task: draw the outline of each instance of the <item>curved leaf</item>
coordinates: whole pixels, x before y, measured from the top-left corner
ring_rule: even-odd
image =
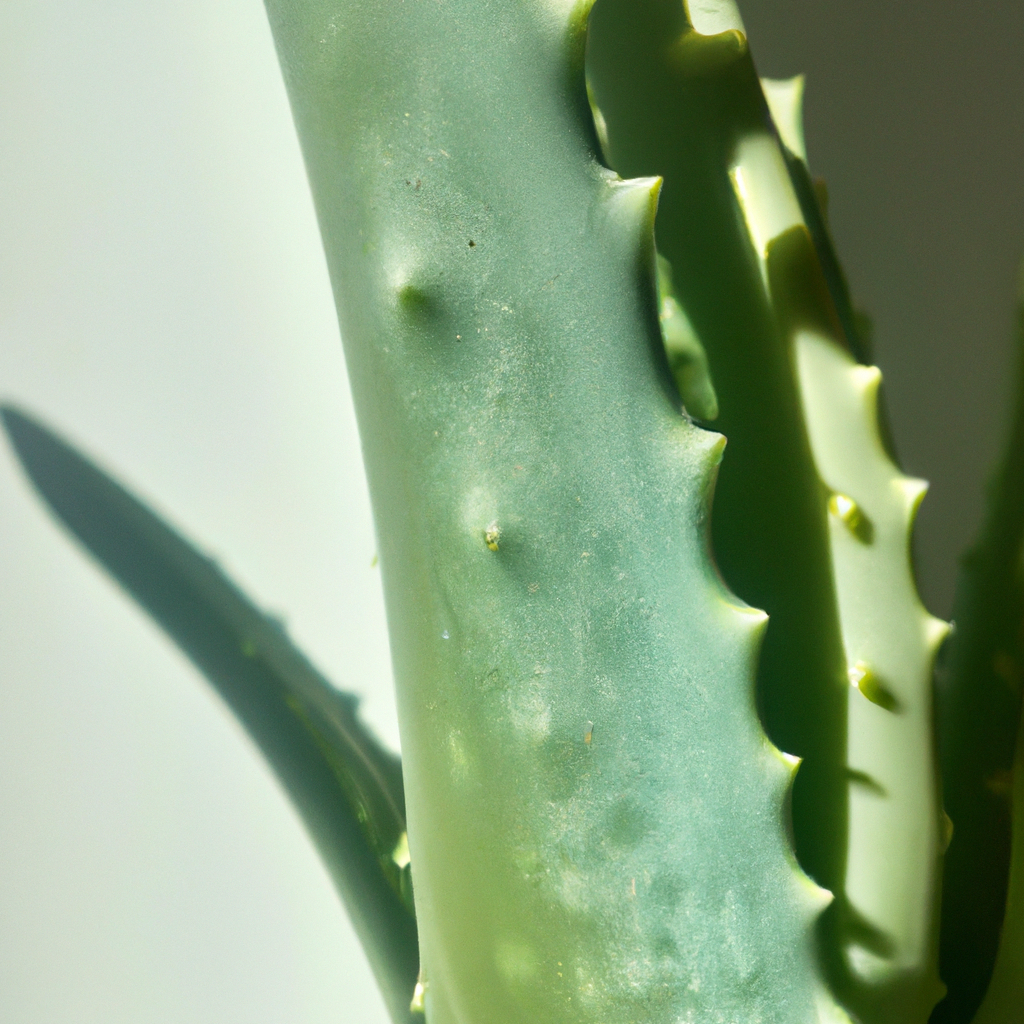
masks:
[[[343,899],[395,1020],[407,1020],[418,964],[416,926],[411,906],[400,759],[385,750],[358,719],[356,698],[335,689],[292,644],[278,623],[253,606],[212,561],[200,554],[142,504],[71,447],[25,413],[5,405],[0,416],[23,467],[52,512],[165,631],[205,675],[259,747],[298,810]]]

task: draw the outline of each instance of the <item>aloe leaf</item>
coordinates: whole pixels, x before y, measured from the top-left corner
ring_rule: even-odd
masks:
[[[802,107],[805,84],[804,76],[800,75],[788,80],[760,79],[764,94],[783,147],[783,152],[804,221],[811,236],[841,330],[844,342],[859,363],[869,364],[871,360],[870,336],[864,315],[854,309],[847,280],[839,260],[828,228],[824,206],[824,184],[813,180],[808,167],[803,127]]]
[[[1024,544],[1024,309],[1017,309],[1017,367],[1014,405],[1006,447],[991,479],[984,521],[977,540],[962,558],[954,605],[954,625],[938,679],[938,727],[944,802],[955,829],[946,857],[942,903],[940,970],[950,992],[936,1012],[936,1024],[965,1024],[980,1005],[992,975],[1006,904],[1011,845],[1011,818],[1015,749],[1024,677],[1024,578],[1020,567]]]
[[[800,201],[800,217],[768,243],[765,265],[774,304],[791,337],[815,463],[829,491],[830,541],[842,634],[850,681],[848,714],[849,824],[845,893],[849,914],[843,942],[843,973],[835,980],[846,1002],[867,1019],[900,1021],[925,1020],[944,991],[937,972],[938,893],[942,853],[948,832],[939,801],[933,727],[932,679],[936,652],[949,627],[926,612],[917,594],[910,557],[910,532],[927,484],[904,476],[890,456],[879,417],[880,370],[859,364],[850,352],[852,336],[839,310],[850,311],[848,294],[822,219],[814,220],[817,202]],[[767,94],[798,200],[800,179],[809,182],[802,133],[802,79],[770,84]]]
[[[796,869],[785,832],[784,799],[793,772],[759,727],[753,697],[754,664],[765,617],[726,592],[708,555],[708,503],[723,442],[683,418],[658,331],[652,226],[658,181],[619,179],[596,163],[580,60],[587,8],[556,2],[453,0],[442,4],[270,1],[268,11],[295,114],[335,289],[376,517],[397,682],[423,976],[422,1002],[430,1024],[615,1024],[725,1019],[780,1024],[843,1019],[818,978],[812,924],[826,897]]]
[[[357,699],[334,688],[291,643],[279,624],[256,608],[217,567],[66,442],[21,411],[5,405],[0,411],[5,429],[28,476],[54,515],[166,632],[204,674],[259,747],[298,810],[348,910],[395,1021],[406,1021],[417,972],[417,940],[408,878],[401,762],[378,743],[357,717]]]
[[[842,986],[849,1002],[869,1019],[925,1020],[944,991],[937,972],[938,889],[946,832],[939,799],[933,729],[932,672],[936,652],[948,626],[928,614],[918,599],[911,568],[908,535],[926,485],[903,476],[888,456],[878,428],[877,393],[881,375],[877,368],[861,366],[833,339],[808,329],[796,330],[796,353],[816,463],[830,490],[830,535],[842,630],[850,676],[848,754],[850,777],[849,851],[845,895],[865,934],[847,935],[845,953],[852,983]]]
[[[857,366],[848,294],[815,198],[805,166],[801,109],[802,80],[770,84],[767,106],[732,3],[653,4],[643,20],[623,0],[598,0],[592,16],[590,86],[601,117],[607,157],[622,173],[663,173],[666,185],[657,223],[659,252],[671,260],[680,295],[702,341],[719,404],[718,420],[739,459],[724,466],[715,510],[714,547],[728,582],[771,614],[758,683],[768,734],[786,749],[805,756],[795,791],[794,823],[801,864],[839,896],[823,927],[823,949],[831,981],[845,1004],[866,1021],[925,1021],[942,991],[936,968],[937,891],[942,834],[931,734],[931,676],[934,654],[946,627],[926,614],[915,592],[909,557],[909,530],[923,486],[902,476],[888,455],[877,424],[878,369]],[[654,38],[660,60],[643,59]]]
[[[854,306],[845,273],[837,255],[828,225],[826,184],[821,178],[813,179],[808,166],[803,126],[804,75],[780,80],[762,78],[761,83],[771,116],[779,136],[785,161],[805,226],[810,234],[820,270],[827,286],[842,343],[860,364],[871,365],[873,328],[870,317],[862,310]],[[880,382],[875,415],[880,436],[890,461],[898,463],[895,442],[883,393],[884,389]]]
[[[637,6],[629,0],[598,0],[590,17],[587,76],[604,131],[606,160],[619,174],[663,174],[665,182],[656,224],[658,252],[671,263],[675,293],[705,351],[719,410],[715,425],[728,439],[728,454],[718,480],[712,526],[713,551],[727,583],[741,598],[769,612],[769,622],[759,664],[757,686],[759,708],[769,736],[781,748],[802,758],[791,801],[798,861],[819,884],[842,896],[846,851],[846,669],[829,548],[827,493],[815,467],[790,341],[772,306],[763,256],[768,241],[800,216],[735,4],[706,0],[686,6],[675,0],[654,0]],[[764,175],[774,173],[779,187],[760,188]]]

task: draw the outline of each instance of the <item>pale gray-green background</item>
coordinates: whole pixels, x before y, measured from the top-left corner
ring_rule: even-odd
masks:
[[[397,742],[373,536],[328,283],[286,103],[259,0],[8,1],[0,6],[0,397],[16,400],[68,433],[221,561],[256,600],[284,615],[294,636],[335,680],[367,696],[367,715],[387,741]],[[41,511],[5,447],[0,447],[0,1019],[11,1024],[289,1024],[385,1021],[369,973],[315,855],[262,763],[188,663],[67,540]],[[858,300],[873,313],[898,443],[909,470],[934,480],[919,528],[921,577],[933,611],[949,613],[955,552],[971,534],[1007,391],[1011,309],[1024,226],[1024,5],[750,0],[743,7],[761,70],[770,75],[808,71],[808,138],[812,168],[831,184],[833,227]]]

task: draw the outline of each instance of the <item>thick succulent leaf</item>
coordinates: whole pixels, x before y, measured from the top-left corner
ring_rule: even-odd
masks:
[[[772,119],[779,134],[779,138],[786,150],[805,164],[807,160],[803,120],[803,101],[806,83],[804,75],[798,75],[788,79],[775,79],[761,78],[761,84]]]
[[[827,225],[826,192],[822,179],[813,180],[808,167],[803,128],[804,77],[800,75],[788,80],[761,79],[761,83],[770,112],[783,146],[783,153],[800,207],[803,220],[813,240],[816,254],[829,291],[845,345],[859,362],[867,364],[871,361],[869,322],[865,316],[854,308],[845,274],[840,263]],[[887,425],[882,423],[887,449],[891,451]]]
[[[345,903],[396,1021],[406,1020],[417,971],[417,938],[409,888],[401,766],[398,758],[386,751],[357,718],[357,699],[334,688],[293,645],[277,622],[254,607],[211,560],[201,555],[143,505],[70,446],[24,413],[5,406],[0,413],[9,437],[26,472],[52,512],[165,631],[205,675],[259,747],[299,811]]]
[[[823,221],[816,226],[827,244],[824,259],[813,225],[817,207],[800,196],[799,180],[807,179],[802,124],[803,79],[770,83],[766,92],[800,210],[776,225],[765,250],[765,269],[774,305],[792,340],[815,465],[829,492],[830,542],[850,685],[848,714],[849,828],[845,893],[848,915],[842,937],[844,960],[836,982],[845,999],[867,1020],[925,1021],[943,992],[937,970],[938,885],[947,829],[939,802],[933,733],[932,677],[936,652],[948,626],[925,612],[915,589],[910,554],[910,532],[926,484],[905,477],[892,460],[881,429],[879,404],[880,370],[858,364],[848,350],[852,339],[840,311],[849,301],[841,274],[830,281],[829,268],[838,273]],[[786,190],[782,176],[775,188]]]
[[[769,84],[767,108],[739,24],[706,35],[695,3],[688,22],[676,4],[650,4],[645,21],[623,0],[598,0],[592,18],[590,85],[603,125],[606,153],[619,171],[664,173],[665,189],[658,220],[658,250],[671,260],[679,293],[703,343],[719,402],[719,420],[738,462],[725,465],[715,509],[714,546],[728,580],[742,596],[766,607],[771,616],[758,684],[769,735],[806,759],[798,781],[794,817],[800,862],[840,896],[823,930],[829,973],[844,1001],[865,1020],[924,1021],[942,992],[935,966],[935,913],[941,825],[931,743],[931,669],[943,626],[927,616],[916,595],[909,562],[909,527],[922,487],[901,477],[880,440],[875,394],[879,372],[857,366],[846,350],[855,341],[838,309],[850,313],[847,294],[813,192],[803,197],[798,184],[807,184],[800,105],[802,80]],[[652,38],[660,40],[661,61],[643,59]]]
[[[822,178],[812,178],[807,162],[803,123],[804,76],[783,80],[761,79],[762,88],[782,146],[782,151],[804,223],[811,237],[819,268],[828,290],[841,341],[860,364],[871,365],[873,325],[865,310],[854,306],[845,273],[839,261],[828,225],[828,201],[826,184]],[[875,414],[879,433],[890,462],[898,463],[887,407],[883,397],[884,389],[880,383]]]
[[[990,481],[988,505],[979,538],[962,559],[954,606],[955,627],[946,648],[938,680],[938,721],[944,803],[955,828],[946,859],[943,884],[940,969],[950,993],[935,1013],[936,1024],[966,1024],[984,998],[995,961],[1006,903],[1011,843],[1011,801],[1015,746],[1024,680],[1024,581],[1020,563],[1024,546],[1024,313],[1018,312],[1018,361],[1015,402],[1006,449]]]
[[[764,254],[768,241],[800,216],[742,28],[731,4],[693,3],[689,11],[675,0],[597,0],[590,18],[587,76],[604,128],[606,159],[622,174],[659,173],[666,179],[656,225],[658,252],[670,262],[675,293],[705,351],[718,406],[716,425],[730,442],[718,482],[712,526],[713,551],[727,583],[746,601],[766,609],[770,616],[757,678],[758,704],[769,735],[778,746],[803,759],[793,792],[792,814],[798,859],[814,880],[842,897],[846,848],[846,669],[829,548],[827,493],[815,467],[787,327],[778,316],[769,293]],[[763,179],[774,172],[785,187],[763,189]]]
[[[816,472],[825,485],[829,512],[829,539],[848,676],[847,754],[849,816],[842,912],[835,923],[840,956],[831,978],[844,1002],[866,1021],[925,1021],[943,992],[937,969],[938,888],[946,828],[939,801],[933,735],[932,677],[935,654],[948,628],[925,611],[917,595],[910,558],[910,531],[926,484],[904,477],[890,457],[879,422],[879,369],[858,364],[849,351],[853,341],[839,308],[849,300],[823,223],[808,219],[808,204],[799,192],[800,173],[807,180],[801,119],[802,80],[773,84],[768,93],[783,149],[742,143],[733,175],[755,247],[760,251],[771,302],[791,344]],[[817,243],[821,233],[827,246],[824,257]]]
[[[876,410],[879,370],[859,365],[835,341],[808,329],[796,335],[797,359],[816,463],[832,493],[830,530],[842,629],[850,676],[848,754],[850,777],[850,820],[846,897],[859,925],[848,937],[846,955],[861,1013],[870,1019],[925,1020],[943,992],[937,973],[938,889],[945,828],[939,800],[933,733],[932,673],[935,653],[948,628],[924,610],[917,595],[911,569],[908,533],[926,485],[903,476],[889,458],[878,431]]]
[[[788,847],[782,808],[792,769],[764,737],[753,704],[753,673],[764,617],[725,592],[707,553],[708,501],[723,442],[682,417],[658,331],[652,231],[657,181],[621,181],[596,164],[580,59],[586,11],[560,2],[453,0],[437,5],[347,0],[271,0],[267,5],[297,121],[334,283],[376,515],[398,687],[425,1008],[430,1024],[613,1024],[721,1020],[793,1024],[841,1017],[819,983],[810,928],[825,897],[798,872]]]

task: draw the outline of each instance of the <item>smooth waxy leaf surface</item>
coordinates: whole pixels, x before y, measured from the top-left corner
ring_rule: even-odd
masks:
[[[874,395],[878,370],[858,369],[846,350],[860,351],[848,295],[805,165],[800,104],[802,81],[769,84],[767,102],[732,3],[655,1],[639,7],[621,0],[597,0],[591,20],[587,70],[606,156],[621,173],[660,173],[666,178],[657,227],[659,253],[671,263],[676,293],[706,355],[720,426],[731,442],[714,510],[713,541],[728,583],[771,615],[758,677],[759,704],[771,738],[804,758],[794,795],[794,823],[800,863],[838,895],[821,932],[830,981],[864,1020],[925,1021],[942,991],[936,976],[935,928],[940,828],[931,735],[931,666],[943,628],[928,617],[915,594],[908,556],[909,522],[922,488],[902,479],[880,441]]]
[[[943,993],[937,971],[938,886],[946,834],[939,798],[933,736],[932,669],[936,650],[948,628],[921,607],[910,572],[909,527],[925,489],[922,482],[905,478],[888,458],[877,427],[876,404],[880,374],[877,368],[861,366],[829,338],[810,330],[796,332],[797,358],[817,465],[832,492],[830,534],[849,677],[849,725],[850,817],[846,896],[862,927],[849,936],[846,952],[850,973],[860,982],[873,1019],[925,1020]]]
[[[810,180],[803,148],[801,80],[772,84],[767,91],[797,207],[767,243],[765,265],[773,303],[790,339],[816,470],[828,492],[829,538],[849,683],[847,761],[849,784],[848,850],[844,891],[848,913],[842,936],[843,962],[838,987],[860,1016],[876,1021],[926,1021],[944,990],[937,972],[938,897],[942,855],[950,830],[940,804],[933,730],[933,669],[936,652],[949,628],[924,610],[916,591],[910,556],[910,533],[926,484],[903,475],[888,452],[880,419],[880,370],[857,362],[847,349],[858,349],[842,311],[850,312],[849,301],[814,194],[801,196],[801,183]]]
[[[781,813],[791,770],[763,735],[754,709],[752,673],[764,617],[725,592],[708,556],[707,505],[722,442],[682,417],[659,336],[652,236],[656,181],[620,181],[597,163],[582,74],[584,11],[564,3],[452,1],[441,4],[270,1],[269,10],[309,170],[337,299],[376,515],[397,680],[417,913],[423,956],[423,1004],[430,1024],[748,1020],[794,1024],[834,1013],[817,978],[810,924],[825,898],[795,869]]]
[[[657,174],[665,178],[656,227],[658,252],[671,266],[675,296],[701,344],[718,404],[714,424],[729,440],[729,452],[718,481],[712,525],[713,551],[728,585],[745,600],[768,611],[770,618],[758,667],[757,700],[768,734],[779,747],[803,759],[793,792],[792,813],[798,860],[817,882],[842,896],[846,850],[846,675],[829,550],[825,489],[816,473],[787,331],[778,319],[766,286],[764,246],[797,207],[792,191],[758,187],[767,172],[788,177],[735,4],[711,0],[686,6],[674,0],[597,0],[590,19],[586,68],[609,165],[624,175]]]

